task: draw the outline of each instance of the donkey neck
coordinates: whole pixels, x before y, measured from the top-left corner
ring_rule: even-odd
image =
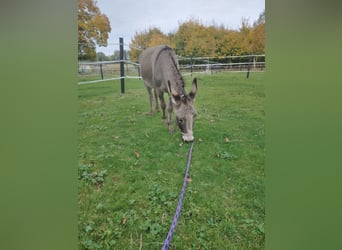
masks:
[[[176,59],[173,54],[169,51],[167,52],[166,52],[164,56],[167,57],[164,61],[165,62],[164,67],[162,67],[163,72],[164,70],[164,81],[170,81],[171,85],[176,91],[181,94],[186,95],[184,87],[184,80],[178,68],[178,65]]]

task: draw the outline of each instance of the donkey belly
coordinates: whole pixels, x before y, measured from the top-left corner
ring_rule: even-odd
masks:
[[[141,66],[141,75],[143,79],[146,86],[146,87],[153,88],[154,88],[152,78],[152,68],[147,66],[150,66],[148,65],[144,66],[146,67]]]

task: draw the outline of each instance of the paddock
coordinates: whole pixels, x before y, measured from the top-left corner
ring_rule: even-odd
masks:
[[[136,79],[126,79],[126,93],[120,94],[120,81],[114,80],[92,84],[78,85],[79,115],[78,119],[79,135],[79,166],[78,170],[79,186],[78,200],[79,204],[78,224],[80,249],[161,249],[173,218],[183,180],[190,144],[184,144],[178,131],[170,135],[167,128],[161,121],[161,114],[157,113],[153,116],[148,115],[149,103],[146,89],[142,80]],[[194,131],[195,138],[190,174],[190,180],[185,193],[182,210],[171,244],[171,249],[263,249],[265,245],[264,221],[265,217],[265,192],[264,188],[265,176],[265,109],[264,73],[252,74],[247,80],[245,72],[236,73],[220,72],[216,74],[197,74],[198,82],[198,91],[195,101],[197,115]],[[191,75],[185,77],[187,91],[191,88]]]

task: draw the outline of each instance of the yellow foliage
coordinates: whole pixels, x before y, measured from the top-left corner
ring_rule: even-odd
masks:
[[[78,53],[79,59],[94,59],[96,56],[95,48],[95,44],[102,46],[107,46],[108,36],[111,30],[110,22],[106,15],[101,13],[94,0],[78,0]]]
[[[175,48],[174,44],[169,36],[164,35],[158,28],[149,28],[149,30],[144,32],[136,33],[130,45],[130,49],[129,54],[131,60],[133,61],[137,61],[142,51],[143,50],[149,47],[151,47],[159,45],[166,44],[174,48]]]
[[[131,60],[137,60],[139,55],[143,49],[154,46],[164,44],[168,44],[172,47],[175,48],[178,55],[189,57],[198,57],[202,56],[211,57],[222,57],[232,55],[254,54],[255,53],[260,54],[265,52],[265,32],[264,11],[260,16],[258,21],[253,24],[255,25],[250,25],[248,19],[244,18],[241,21],[241,27],[237,30],[228,29],[223,26],[211,25],[213,26],[204,26],[199,20],[192,18],[185,22],[179,24],[178,30],[173,34],[165,35],[157,28],[150,28],[149,30],[142,32],[136,34],[131,43],[131,49],[129,53]]]

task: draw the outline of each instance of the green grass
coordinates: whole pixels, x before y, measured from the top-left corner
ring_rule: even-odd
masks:
[[[120,81],[115,81],[78,86],[79,102],[79,188],[78,199],[79,205],[78,224],[80,249],[161,249],[173,218],[182,184],[190,145],[182,143],[178,127],[175,134],[170,135],[166,126],[162,124],[161,113],[148,117],[149,103],[147,93],[142,80],[128,79],[126,83],[126,94],[120,94]],[[243,73],[222,73],[212,75],[198,75],[198,90],[195,103],[198,115],[195,124],[195,141],[190,172],[192,182],[188,183],[178,224],[173,237],[170,249],[264,249],[265,245],[264,220],[265,216],[264,197],[265,150],[264,73],[252,73],[248,80]],[[191,78],[186,78],[188,92],[191,85]]]

